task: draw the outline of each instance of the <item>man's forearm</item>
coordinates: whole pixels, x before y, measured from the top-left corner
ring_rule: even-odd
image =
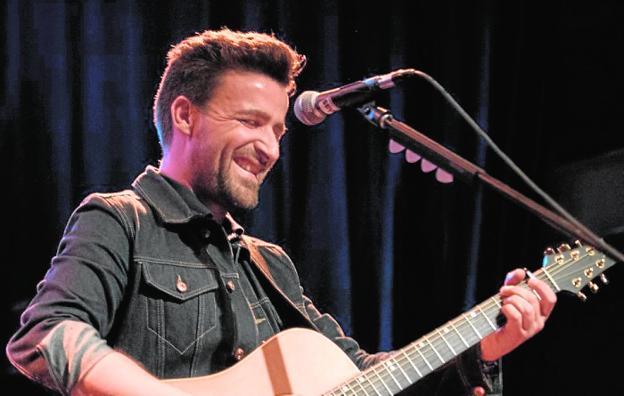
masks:
[[[7,349],[9,359],[20,371],[33,380],[62,394],[85,395],[183,395],[186,394],[157,379],[130,358],[112,349],[93,327],[86,323],[74,320],[65,320],[55,325],[38,343],[33,335],[27,333],[11,340]]]
[[[77,382],[72,391],[72,396],[91,395],[95,396],[102,395],[128,396],[141,395],[157,396],[161,395],[166,396],[188,395],[188,394],[165,383],[152,376],[135,362],[126,356],[118,352],[112,352],[97,362],[88,372],[84,374],[81,380]]]

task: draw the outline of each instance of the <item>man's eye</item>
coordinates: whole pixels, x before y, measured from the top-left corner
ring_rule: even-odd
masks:
[[[239,122],[240,122],[244,125],[251,128],[254,128],[259,126],[259,124],[256,120],[248,119],[240,119]]]

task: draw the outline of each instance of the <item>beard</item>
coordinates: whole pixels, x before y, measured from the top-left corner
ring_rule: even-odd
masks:
[[[255,208],[258,204],[259,189],[262,182],[254,182],[247,179],[237,178],[231,168],[234,164],[230,162],[228,165],[220,163],[217,169],[202,175],[197,175],[194,185],[194,190],[202,202],[215,202],[228,211],[250,210]]]
[[[261,184],[259,181],[255,183],[245,179],[238,182],[234,180],[231,173],[225,172],[218,172],[217,177],[217,193],[218,191],[217,201],[229,210],[239,209],[248,210],[255,208],[258,204],[259,189]]]

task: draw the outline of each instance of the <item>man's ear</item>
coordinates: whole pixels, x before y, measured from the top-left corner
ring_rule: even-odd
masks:
[[[194,119],[194,114],[192,102],[187,97],[180,95],[174,99],[170,107],[172,123],[172,127],[189,136],[191,136]]]

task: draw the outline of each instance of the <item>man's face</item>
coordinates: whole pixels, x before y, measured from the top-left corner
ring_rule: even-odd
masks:
[[[279,142],[285,131],[285,117],[288,109],[289,101],[286,87],[266,75],[254,72],[236,71],[227,71],[220,77],[211,97],[203,106],[197,108],[197,122],[192,135],[193,143],[190,147],[191,164],[193,168],[191,186],[200,199],[218,204],[228,211],[235,208],[250,209],[257,205],[259,188],[264,179],[279,157]]]

